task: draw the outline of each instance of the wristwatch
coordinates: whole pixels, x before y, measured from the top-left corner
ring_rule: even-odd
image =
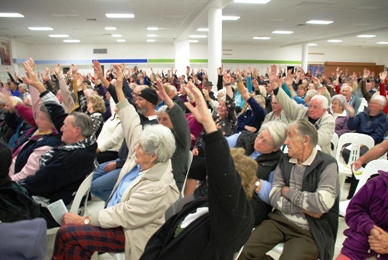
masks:
[[[84,223],[85,225],[89,225],[90,224],[90,220],[89,216],[86,216],[84,219]]]

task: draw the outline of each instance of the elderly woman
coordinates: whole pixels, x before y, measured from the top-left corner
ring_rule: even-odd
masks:
[[[163,224],[165,211],[179,198],[179,192],[174,182],[170,158],[175,150],[175,141],[171,130],[161,125],[146,126],[143,131],[139,117],[134,108],[125,98],[122,88],[123,77],[120,65],[115,65],[117,76],[116,90],[119,102],[117,106],[121,118],[126,118],[122,122],[125,137],[130,153],[113,190],[108,200],[107,207],[89,216],[80,216],[70,213],[66,213],[63,218],[64,225],[58,231],[53,255],[53,259],[89,259],[95,251],[102,252],[121,252],[125,250],[126,259],[138,260],[147,242],[152,234]]]
[[[266,218],[268,213],[272,210],[269,199],[269,193],[271,189],[271,185],[273,178],[274,171],[280,158],[283,153],[280,149],[282,147],[287,136],[287,125],[284,123],[276,121],[270,121],[270,122],[263,124],[258,134],[251,134],[249,133],[240,135],[236,147],[241,147],[245,149],[247,155],[254,159],[257,163],[259,167],[257,173],[258,180],[253,198],[250,202],[255,216],[255,226],[259,225]]]
[[[346,103],[347,105],[346,98],[342,95],[338,94],[338,95],[333,96],[331,100],[331,106],[332,114],[335,119],[335,132],[339,137],[343,134],[351,131],[348,127],[348,123],[349,117],[347,116],[347,112],[345,108]]]
[[[105,104],[103,99],[99,96],[95,94],[93,94],[88,97],[87,108],[87,112],[91,118],[93,122],[93,128],[95,136],[98,137],[102,129],[104,123],[102,115],[105,111]]]
[[[34,175],[40,168],[40,159],[43,154],[55,147],[61,144],[61,135],[59,131],[55,126],[53,122],[46,106],[41,101],[39,97],[39,93],[35,88],[31,88],[31,94],[33,106],[32,105],[33,110],[26,108],[20,104],[16,104],[15,108],[18,112],[32,127],[31,129],[18,139],[19,143],[15,148],[12,157],[12,163],[9,171],[9,175],[13,181],[19,181],[24,179],[31,175]],[[58,120],[56,117],[54,120]]]
[[[140,259],[145,260],[154,259],[232,259],[234,253],[239,250],[248,238],[253,226],[253,218],[246,194],[252,194],[252,188],[244,191],[241,180],[238,173],[245,171],[255,174],[254,161],[246,156],[241,158],[235,157],[235,162],[231,156],[226,141],[214,122],[208,110],[207,105],[198,89],[190,83],[189,86],[196,99],[196,108],[188,104],[187,106],[198,121],[203,124],[206,133],[203,137],[206,147],[206,167],[208,175],[208,196],[197,199],[186,204],[180,212],[168,219],[166,223],[154,234],[148,242],[143,254]],[[237,163],[241,167],[236,167]]]

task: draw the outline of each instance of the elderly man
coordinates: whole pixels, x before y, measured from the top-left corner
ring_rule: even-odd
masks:
[[[70,213],[66,213],[63,218],[65,225],[59,229],[56,240],[53,259],[90,259],[94,252],[126,252],[126,259],[138,260],[150,236],[164,223],[164,214],[168,207],[178,199],[179,193],[173,178],[171,163],[170,159],[175,150],[175,143],[173,135],[169,129],[161,125],[146,126],[143,131],[138,114],[125,98],[122,88],[123,75],[119,66],[114,65],[118,74],[117,78],[116,91],[119,102],[117,106],[121,118],[125,118],[122,122],[124,134],[129,151],[129,155],[110,196],[106,208],[85,217]]]
[[[283,255],[290,259],[317,259],[330,260],[333,256],[338,224],[338,199],[339,189],[337,164],[334,158],[314,148],[318,141],[318,133],[314,126],[306,120],[300,119],[290,125],[285,143],[288,148],[288,153],[282,156],[276,169],[270,195],[270,203],[276,210],[268,215],[269,219],[265,221],[254,230],[245,246],[239,259],[268,259],[265,254],[279,243],[284,242]]]
[[[35,196],[36,200],[42,205],[41,210],[41,216],[45,218],[49,228],[59,225],[52,217],[45,206],[49,203],[62,199],[66,205],[70,204],[74,198],[74,194],[86,176],[95,169],[95,159],[97,146],[93,132],[93,124],[89,116],[83,113],[74,112],[68,115],[66,114],[53,93],[46,90],[44,86],[39,80],[33,70],[34,64],[32,58],[24,62],[24,67],[27,73],[29,84],[37,89],[40,93],[40,97],[49,112],[55,127],[62,132],[61,140],[64,144],[54,148],[43,154],[40,159],[40,168],[34,175],[27,177],[22,184],[31,196]]]
[[[328,154],[331,154],[331,150],[330,146],[332,137],[334,133],[335,126],[335,122],[333,117],[327,112],[328,105],[328,101],[325,97],[321,95],[317,95],[312,98],[309,107],[306,107],[302,105],[298,105],[295,101],[290,99],[283,90],[284,89],[279,88],[280,83],[277,77],[277,67],[274,65],[271,66],[271,71],[269,75],[271,84],[275,95],[278,101],[284,109],[286,117],[291,121],[299,119],[305,119],[314,125],[318,132],[318,144],[321,148],[322,151]]]
[[[352,106],[356,113],[357,114],[363,111],[365,106],[367,106],[366,100],[358,96],[362,95],[360,93],[354,94],[353,91],[352,87],[349,84],[345,83],[344,83],[341,88],[341,93],[344,97],[345,96],[347,103]]]

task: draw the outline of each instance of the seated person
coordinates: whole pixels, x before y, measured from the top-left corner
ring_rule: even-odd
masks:
[[[139,259],[146,243],[150,237],[164,222],[164,212],[179,198],[179,192],[174,182],[170,158],[176,149],[173,135],[169,129],[161,125],[146,126],[142,131],[139,115],[125,97],[122,88],[123,75],[120,65],[114,65],[117,72],[116,92],[119,102],[117,106],[121,118],[126,118],[122,123],[126,141],[130,155],[120,173],[118,180],[108,200],[106,208],[85,217],[70,213],[66,213],[63,218],[64,224],[58,231],[53,255],[53,259],[90,259],[94,252],[126,252],[126,259]]]
[[[62,133],[61,139],[64,144],[54,148],[45,153],[41,156],[39,170],[33,175],[27,177],[22,184],[27,189],[29,196],[36,196],[33,198],[41,204],[41,217],[46,218],[48,229],[59,225],[53,218],[45,206],[60,199],[63,199],[65,205],[70,205],[74,197],[75,193],[84,179],[91,171],[95,169],[95,154],[97,147],[93,133],[93,125],[90,117],[82,113],[74,112],[68,115],[66,114],[53,93],[49,92],[39,80],[33,70],[34,64],[33,59],[29,59],[23,64],[27,73],[29,85],[36,88],[40,93],[40,97],[49,112],[56,129],[60,129]]]
[[[262,222],[252,233],[248,241],[245,245],[239,259],[265,259],[265,254],[279,243],[284,243],[284,249],[281,257],[287,257],[287,259],[332,259],[333,255],[338,226],[338,208],[339,198],[338,167],[334,158],[320,151],[315,148],[318,141],[318,133],[314,126],[305,119],[299,119],[290,125],[285,143],[288,148],[288,154],[284,154],[281,158],[275,172],[270,195],[270,203],[276,210],[268,214],[269,219]]]
[[[97,139],[100,133],[104,123],[102,115],[105,111],[105,104],[103,99],[99,96],[95,94],[91,94],[93,95],[88,96],[87,109],[87,114],[91,117],[93,124],[93,131]]]
[[[61,144],[61,138],[60,131],[56,129],[52,121],[47,107],[43,105],[39,97],[39,93],[35,88],[31,88],[32,105],[33,109],[24,109],[21,104],[16,105],[15,107],[20,115],[32,126],[31,130],[18,140],[19,144],[15,148],[9,174],[13,181],[19,181],[23,180],[29,176],[35,174],[40,168],[39,162],[41,155]]]
[[[250,201],[255,219],[255,226],[259,225],[263,220],[267,218],[267,214],[272,211],[272,207],[270,206],[269,195],[273,178],[274,171],[283,153],[280,149],[282,147],[287,136],[287,125],[281,122],[273,121],[263,124],[258,134],[246,133],[241,134],[237,142],[236,147],[241,147],[245,149],[247,155],[255,160],[259,167],[256,175],[258,179],[258,184],[253,195],[253,199]]]
[[[208,111],[207,105],[200,91],[190,82],[189,87],[195,97],[196,103],[195,109],[191,104],[186,103],[189,109],[199,122],[203,124],[206,133],[203,137],[206,147],[206,165],[208,176],[208,196],[188,203],[183,208],[180,212],[168,219],[164,225],[150,238],[140,259],[212,259],[232,259],[233,254],[238,251],[248,238],[253,226],[253,217],[246,194],[252,194],[252,188],[245,192],[241,185],[241,179],[234,168],[235,164],[231,158],[228,145],[221,132],[217,130],[217,126]],[[256,171],[253,167],[254,163],[251,159],[244,157],[243,166],[245,171]]]
[[[289,121],[286,116],[282,106],[280,104],[277,100],[275,95],[272,95],[271,98],[271,112],[266,115],[263,123],[266,123],[270,121],[280,121],[288,125],[289,123]]]
[[[328,101],[325,97],[321,95],[317,95],[312,98],[309,107],[298,104],[287,96],[283,89],[279,87],[281,83],[279,78],[277,76],[277,67],[274,65],[272,65],[269,75],[271,85],[278,101],[284,109],[286,115],[289,120],[294,121],[300,119],[305,119],[314,125],[318,132],[318,145],[321,147],[322,151],[328,154],[331,154],[331,140],[334,133],[335,126],[334,119],[327,111],[328,105]]]
[[[105,122],[99,135],[97,139],[97,143],[98,145],[96,157],[99,164],[109,161],[114,160],[118,158],[118,152],[122,143],[124,138],[121,123],[121,121],[116,109],[115,107],[114,112],[110,118]]]
[[[335,132],[338,136],[339,138],[342,134],[347,133],[352,131],[348,128],[348,122],[349,118],[347,114],[346,107],[347,101],[346,103],[346,98],[342,95],[339,94],[332,97],[331,102],[332,102],[331,107],[332,114],[335,119]]]
[[[335,260],[367,259],[373,259],[370,257],[377,257],[377,259],[388,259],[388,223],[386,215],[387,211],[388,172],[379,171],[379,175],[369,180],[355,195],[350,201],[346,211],[345,221],[349,228],[344,231],[344,235],[348,237],[344,240],[340,255]]]
[[[11,164],[12,157],[11,156],[11,151],[3,141],[0,141],[0,222],[13,222],[21,220],[33,219],[39,216],[39,205],[35,203],[33,199],[29,197],[27,191],[22,187],[11,180],[8,175],[9,168]]]
[[[380,144],[384,140],[384,136],[387,129],[387,122],[386,115],[382,112],[386,104],[386,98],[379,95],[374,95],[371,99],[368,104],[368,108],[365,108],[364,111],[356,115],[353,107],[348,104],[346,106],[349,115],[348,128],[355,131],[357,133],[365,134],[371,136],[374,140],[376,145]],[[358,182],[358,180],[352,175],[351,183],[347,199],[351,199],[355,192]],[[342,155],[346,163],[348,162],[350,154],[350,149],[343,149]],[[366,153],[368,149],[365,145],[360,148],[360,154],[361,156]]]

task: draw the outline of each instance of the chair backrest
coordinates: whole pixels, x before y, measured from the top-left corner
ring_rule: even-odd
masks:
[[[191,151],[189,149],[189,155],[188,159],[187,170],[184,182],[182,187],[181,194],[182,199],[184,196],[184,192],[186,184],[187,179],[191,164],[193,159],[193,155]]]
[[[84,213],[86,210],[88,197],[90,189],[93,176],[93,172],[87,176],[83,181],[79,187],[77,191],[73,201],[71,205],[70,212],[78,215],[79,213],[80,206],[83,198],[85,197],[84,202]]]
[[[388,160],[380,159],[376,159],[378,160],[374,160],[368,163],[360,176],[359,181],[355,192],[356,194],[367,181],[370,177],[372,175],[377,173],[379,169],[380,170],[386,170],[388,167]]]
[[[336,155],[336,152],[338,145],[339,138],[337,134],[335,133],[334,133],[331,140],[331,144],[332,146],[331,153],[333,157]]]
[[[358,154],[359,156],[359,151],[360,145],[364,145],[368,147],[370,150],[374,145],[374,139],[370,136],[365,134],[355,133],[346,133],[344,134],[343,134],[339,137],[338,144],[335,157],[338,163],[339,162],[340,162],[342,157],[341,155],[342,147],[346,144],[352,144],[352,151],[354,147],[354,151],[353,154],[357,152],[357,148],[358,150]],[[349,163],[350,163],[352,158],[349,158]],[[358,158],[359,157],[355,158],[357,160]],[[351,155],[352,157],[352,153],[351,151]]]

